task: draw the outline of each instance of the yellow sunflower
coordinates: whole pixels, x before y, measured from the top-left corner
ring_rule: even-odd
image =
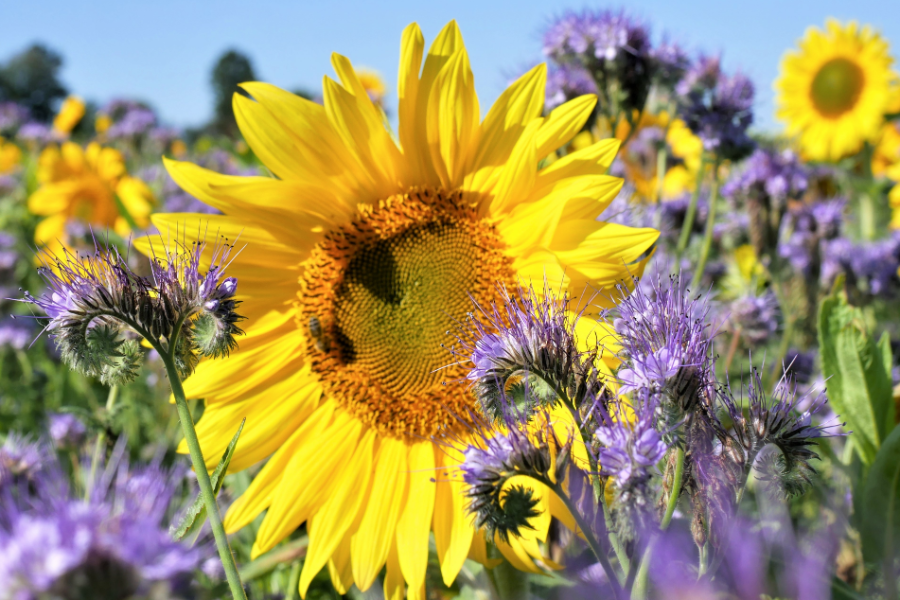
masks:
[[[248,420],[230,468],[237,471],[271,457],[226,515],[226,528],[234,533],[266,510],[252,553],[258,557],[305,523],[310,541],[300,583],[304,595],[314,575],[327,566],[336,589],[369,588],[386,565],[385,596],[423,598],[431,531],[445,582],[453,582],[467,556],[486,561],[485,537],[474,529],[457,468],[462,455],[432,440],[434,435],[464,432],[459,417],[474,407],[471,391],[460,381],[466,373],[443,347],[475,301],[485,305],[500,297],[496,282],[512,285],[533,279],[564,280],[572,289],[604,288],[643,268],[643,257],[659,235],[654,229],[635,229],[596,220],[620,189],[623,181],[605,174],[619,146],[616,140],[600,141],[538,169],[544,159],[579,133],[597,103],[594,96],[579,97],[543,117],[546,65],[537,66],[507,88],[482,120],[466,49],[455,21],[443,29],[426,54],[420,27],[411,24],[402,35],[398,96],[399,133],[393,138],[348,58],[335,54],[331,61],[341,83],[324,77],[324,107],[264,83],[246,83],[233,101],[238,124],[249,146],[277,178],[225,176],[188,163],[165,161],[170,174],[186,191],[222,211],[225,215],[155,214],[152,219],[163,235],[137,241],[143,252],[166,242],[167,232],[206,229],[247,245],[228,270],[238,278],[248,325],[239,350],[226,360],[202,363],[185,385],[188,397],[205,399],[206,409],[197,431],[211,469],[243,417]],[[534,533],[498,546],[515,565],[535,571],[553,514],[563,513],[558,501],[546,494]]]
[[[664,132],[669,153],[667,162],[674,163],[665,172],[662,189],[662,200],[676,198],[693,189],[700,167],[703,149],[702,140],[694,134],[681,119],[671,119],[667,111],[662,111],[657,114],[644,113],[637,125],[638,131],[633,135],[621,155],[627,179],[634,184],[636,194],[640,199],[653,200],[657,194],[657,155],[647,143],[639,138],[641,130],[649,128],[657,128]],[[630,124],[624,120],[618,124],[615,138],[623,140],[629,137]]]
[[[787,52],[781,63],[781,73],[774,86],[777,93],[777,116],[786,123],[788,135],[798,136],[803,155],[808,159],[835,161],[859,151],[864,142],[874,140],[878,137],[896,80],[887,42],[869,26],[860,27],[855,21],[844,25],[830,18],[824,31],[814,27],[808,29],[798,49]]]
[[[0,175],[4,175],[10,173],[18,167],[21,161],[21,151],[18,146],[14,143],[7,141],[0,135]]]
[[[35,242],[46,247],[53,252],[57,252],[70,243],[66,226],[73,220],[101,229],[110,228],[120,235],[127,235],[132,229],[120,208],[120,204],[139,228],[149,225],[149,215],[154,202],[152,191],[139,179],[128,176],[122,155],[116,150],[92,143],[85,149],[71,141],[60,146],[52,145],[43,150],[38,161],[38,180],[41,185],[28,199],[28,208],[34,214],[47,217],[36,227]]]
[[[81,120],[84,116],[86,107],[84,101],[80,98],[76,96],[69,96],[63,103],[59,112],[54,119],[53,128],[55,132],[62,136],[68,136],[74,128]]]

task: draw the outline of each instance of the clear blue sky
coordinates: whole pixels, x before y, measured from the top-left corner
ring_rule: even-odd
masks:
[[[626,3],[465,0],[452,2],[395,0],[386,2],[311,2],[158,0],[151,2],[108,0],[86,2],[27,0],[3,0],[1,14],[0,60],[34,41],[43,41],[65,55],[64,80],[75,93],[100,102],[123,96],[149,101],[170,125],[197,125],[208,119],[212,108],[209,75],[213,62],[225,48],[234,47],[251,56],[259,78],[283,87],[320,89],[322,74],[332,74],[328,58],[333,50],[349,56],[355,64],[379,69],[392,87],[395,83],[401,30],[412,21],[420,23],[428,43],[449,19],[458,19],[469,50],[483,110],[500,93],[510,73],[540,60],[540,33],[550,18],[568,8],[624,6],[650,23],[655,39],[663,32],[693,48],[723,53],[727,69],[741,68],[757,82],[757,122],[761,128],[774,129],[771,86],[780,58],[810,24],[822,24],[827,16],[873,23],[900,51],[900,0],[743,0],[631,0]]]

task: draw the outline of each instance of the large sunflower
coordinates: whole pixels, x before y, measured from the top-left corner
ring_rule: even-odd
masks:
[[[775,85],[777,96],[777,116],[786,122],[788,134],[798,136],[803,154],[809,159],[834,161],[857,152],[865,141],[875,140],[878,136],[896,79],[886,41],[869,26],[860,27],[855,21],[842,26],[837,20],[828,19],[825,31],[810,26],[798,49],[787,52],[781,63],[781,74]]]
[[[153,215],[162,236],[138,244],[144,250],[165,242],[166,231],[203,229],[243,241],[247,247],[228,269],[238,278],[248,325],[239,351],[226,360],[203,363],[185,384],[189,397],[206,399],[206,410],[197,430],[210,467],[215,464],[242,418],[248,418],[230,468],[238,471],[272,456],[225,517],[228,531],[237,531],[267,509],[253,548],[254,556],[267,551],[305,522],[310,541],[300,586],[304,594],[312,578],[327,564],[337,590],[369,587],[386,564],[386,597],[422,596],[432,530],[444,581],[452,582],[468,555],[484,560],[485,537],[473,529],[457,468],[462,456],[431,440],[443,432],[461,433],[460,417],[474,406],[462,372],[442,346],[476,301],[485,305],[498,297],[497,281],[509,285],[546,276],[580,290],[589,283],[600,289],[642,269],[641,258],[659,235],[655,230],[630,228],[595,220],[621,188],[622,181],[605,174],[619,146],[616,140],[601,141],[539,169],[542,160],[577,134],[595,107],[595,96],[577,98],[542,118],[546,66],[537,66],[508,87],[482,121],[469,60],[456,22],[449,23],[424,56],[424,39],[415,23],[404,31],[401,47],[397,140],[391,135],[347,58],[334,54],[331,62],[341,82],[324,77],[324,107],[262,82],[242,85],[251,98],[234,95],[235,117],[247,143],[277,178],[224,176],[187,163],[166,161],[170,174],[185,190],[222,211],[225,215]],[[546,511],[531,536],[498,546],[513,563],[532,570],[556,503],[545,497]]]

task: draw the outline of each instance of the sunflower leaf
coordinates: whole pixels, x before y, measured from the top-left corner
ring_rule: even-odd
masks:
[[[170,534],[175,540],[179,541],[186,537],[196,524],[198,528],[197,534],[199,535],[199,526],[206,520],[206,509],[203,501],[202,494],[198,494],[194,501],[179,522],[170,526]],[[210,477],[214,495],[218,495],[224,481],[224,476],[232,458],[246,419],[244,418],[215,469]]]

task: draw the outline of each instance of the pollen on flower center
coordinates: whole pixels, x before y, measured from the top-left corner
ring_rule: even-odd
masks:
[[[502,240],[491,224],[481,218],[461,194],[414,190],[362,209],[354,222],[329,232],[308,259],[299,294],[300,316],[313,366],[328,394],[361,419],[386,434],[398,436],[430,436],[447,427],[453,428],[472,406],[471,391],[462,383],[463,373],[442,345],[454,339],[448,335],[472,308],[472,300],[485,304],[496,298],[498,282],[513,283],[514,274]]]
[[[855,63],[845,58],[836,58],[827,62],[821,67],[812,81],[811,90],[811,98],[817,109],[824,115],[830,117],[837,117],[852,109],[858,100],[864,84],[864,75],[862,69]]]

